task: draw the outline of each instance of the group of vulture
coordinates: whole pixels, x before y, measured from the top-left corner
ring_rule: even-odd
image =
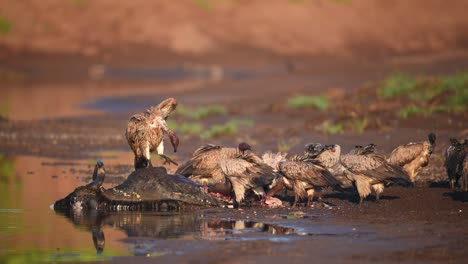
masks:
[[[307,206],[310,206],[315,193],[324,188],[331,188],[341,190],[352,188],[357,191],[360,203],[373,192],[378,201],[386,185],[392,183],[406,185],[413,185],[422,167],[427,166],[435,147],[436,137],[435,133],[430,133],[426,141],[405,144],[394,149],[387,158],[377,152],[375,144],[356,146],[348,153],[342,153],[340,145],[335,144],[327,145],[319,143],[307,144],[303,153],[295,155],[267,152],[260,156],[253,153],[251,146],[243,141],[236,147],[227,147],[208,144],[197,149],[189,160],[177,167],[175,174],[182,175],[206,187],[208,191],[221,197],[231,197],[235,207],[239,207],[248,191],[262,198],[265,203],[274,203],[279,200],[273,197],[284,189],[291,190],[294,194],[293,208],[302,199],[307,198]],[[179,139],[166,123],[168,116],[177,107],[177,99],[169,98],[142,113],[134,115],[130,118],[126,132],[126,138],[135,155],[134,165],[136,170],[151,166],[150,154],[155,151],[168,163],[178,164],[164,154],[163,136],[167,135],[176,153],[179,143]],[[446,151],[445,164],[451,188],[458,186],[458,181],[462,177],[462,189],[467,192],[468,186],[468,139],[461,142],[452,138]]]

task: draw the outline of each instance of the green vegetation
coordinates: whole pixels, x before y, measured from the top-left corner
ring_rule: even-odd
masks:
[[[336,124],[328,120],[319,125],[317,130],[321,131],[326,134],[344,134],[344,125],[340,123],[336,123]]]
[[[198,120],[204,119],[211,116],[222,115],[226,113],[226,110],[224,106],[220,105],[209,105],[211,106],[197,107],[193,108],[182,106],[178,106],[175,112],[176,115],[179,115],[187,117]]]
[[[181,133],[188,134],[198,134],[202,132],[203,130],[203,125],[198,123],[183,123],[179,126],[178,131],[180,131]]]
[[[210,0],[193,0],[194,4],[200,8],[206,10],[210,10],[212,8],[212,4]]]
[[[223,124],[217,124],[207,127],[202,123],[186,121],[188,119],[196,120],[198,121],[215,116],[224,115],[228,112],[225,107],[221,105],[211,105],[199,107],[188,107],[179,105],[174,113],[177,121],[173,119],[167,120],[168,126],[175,131],[186,134],[196,134],[205,139],[225,135],[236,134],[241,126],[253,126],[253,120],[238,120],[234,119],[228,121]]]
[[[14,177],[14,165],[11,159],[9,159],[6,155],[2,154],[0,154],[0,183],[4,181],[8,183],[8,182],[12,182]]]
[[[172,120],[168,120],[168,126],[174,130],[181,133],[188,134],[196,134],[205,139],[216,137],[218,136],[229,135],[237,133],[241,126],[253,126],[254,122],[251,120],[240,120],[235,119],[227,121],[223,124],[215,124],[207,128],[201,123],[183,122],[179,123]]]
[[[277,145],[278,152],[288,152],[295,146],[300,142],[300,139],[296,138],[291,138],[293,139],[284,140],[280,140]]]
[[[403,118],[406,118],[412,115],[419,115],[428,116],[435,112],[445,112],[450,110],[445,106],[437,106],[423,107],[419,107],[415,105],[410,105],[408,106],[403,108],[399,110],[399,116]]]
[[[287,102],[288,107],[293,108],[304,108],[313,107],[322,111],[327,109],[330,107],[330,103],[328,99],[326,97],[322,96],[297,96],[290,98]]]
[[[254,122],[251,120],[238,120],[234,119],[236,120],[231,120],[223,124],[219,125],[214,125],[202,133],[200,135],[201,138],[206,139],[225,135],[229,135],[234,134],[238,132],[240,126],[253,126]]]
[[[350,125],[352,130],[357,133],[362,134],[368,126],[369,122],[367,118],[362,118],[364,119],[353,119],[353,120]]]
[[[10,108],[8,103],[0,103],[0,117],[8,118],[10,113]]]
[[[391,76],[385,79],[383,86],[378,88],[377,92],[380,97],[385,98],[390,98],[406,94],[415,89],[418,85],[416,79],[412,76],[405,74],[400,74],[400,73]]]
[[[68,252],[69,253],[58,254],[57,251],[49,250],[51,251],[43,251],[39,249],[34,249],[30,251],[26,252],[22,254],[12,254],[0,257],[0,263],[12,264],[15,263],[47,263],[52,262],[56,263],[61,262],[89,262],[104,261],[109,260],[113,257],[123,255],[123,254],[116,252],[107,252],[109,251],[106,247],[105,253],[101,255],[96,254],[96,250],[88,250],[86,249],[80,250],[80,253]]]
[[[0,16],[0,35],[5,35],[11,32],[12,27],[12,23],[6,18],[2,16]]]
[[[420,76],[416,77],[408,74],[396,74],[391,76],[384,80],[382,86],[377,88],[377,95],[384,99],[391,99],[402,98],[410,101],[398,112],[399,116],[405,118],[412,115],[429,115],[435,112],[440,112],[463,111],[467,109],[468,105],[468,72],[464,71],[452,75],[442,76]]]
[[[289,0],[290,3],[302,3],[305,1],[303,0]]]

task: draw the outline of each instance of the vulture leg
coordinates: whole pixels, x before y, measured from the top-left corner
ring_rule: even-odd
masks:
[[[307,195],[308,197],[306,206],[309,207],[310,207],[313,200],[314,192],[315,191],[312,187],[312,189],[307,190]]]
[[[466,173],[463,177],[463,189],[466,193],[468,190],[468,176]]]
[[[279,179],[277,183],[268,191],[267,196],[273,197],[275,195],[283,189],[285,185],[284,183],[284,179],[282,178],[280,179]]]
[[[167,156],[163,154],[160,154],[158,155],[164,159],[164,163],[162,164],[173,164],[177,166],[178,166],[178,163],[173,160]]]
[[[299,199],[299,195],[295,193],[294,201],[292,205],[292,208],[295,208],[297,203]]]
[[[451,189],[454,189],[455,185],[454,179],[450,179],[450,185]]]
[[[380,183],[378,184],[371,185],[374,190],[376,197],[376,201],[379,201],[380,199],[380,195],[383,191],[384,187],[384,185]]]

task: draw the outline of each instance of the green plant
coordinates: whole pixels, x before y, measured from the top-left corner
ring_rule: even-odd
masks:
[[[320,110],[325,110],[329,108],[330,104],[329,100],[326,97],[322,96],[296,96],[289,99],[288,99],[287,103],[288,107],[293,108],[301,108],[314,107]]]
[[[177,131],[180,131],[181,133],[188,134],[198,134],[202,132],[204,128],[205,127],[201,124],[197,123],[183,123],[178,126]]]
[[[416,78],[412,76],[407,74],[402,74],[401,73],[392,75],[384,80],[383,85],[377,89],[377,93],[380,97],[385,98],[391,98],[399,96],[407,93],[417,87],[418,83]]]
[[[199,120],[209,117],[209,116],[222,115],[226,113],[226,110],[224,106],[218,105],[212,105],[208,106],[192,108],[183,106],[179,106],[175,112],[176,115],[179,115],[187,117],[194,119]]]
[[[12,181],[14,176],[14,172],[15,170],[13,161],[3,154],[0,154],[0,180],[2,179],[8,182]]]
[[[210,3],[210,0],[193,0],[194,4],[200,8],[206,10],[210,10],[212,7],[212,3]]]
[[[364,132],[368,125],[368,123],[369,123],[367,118],[362,118],[364,119],[353,119],[353,121],[351,123],[352,130],[360,134]]]
[[[212,126],[207,130],[200,134],[200,138],[206,139],[216,137],[218,136],[229,135],[237,133],[240,126],[253,126],[254,122],[251,120],[231,120],[223,124],[217,124]]]
[[[0,35],[4,35],[9,33],[10,32],[12,28],[12,24],[9,20],[4,17],[0,16]]]
[[[277,145],[278,152],[283,152],[287,153],[288,152],[295,146],[300,142],[300,139],[296,138],[290,138],[292,139],[284,140],[280,140]]]
[[[445,112],[450,110],[447,106],[441,105],[426,107],[422,107],[414,105],[410,105],[408,106],[403,108],[399,110],[399,116],[403,118],[406,118],[413,115],[422,115],[426,116],[430,115],[435,112]]]
[[[328,120],[327,120],[317,127],[319,131],[322,131],[323,133],[330,134],[343,134],[344,132],[344,127],[342,123],[335,124],[332,122]]]
[[[10,109],[11,109],[8,103],[6,102],[4,103],[0,103],[0,117],[8,118],[10,114]]]

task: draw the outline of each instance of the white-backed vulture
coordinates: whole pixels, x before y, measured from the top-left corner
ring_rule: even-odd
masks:
[[[168,127],[166,121],[170,113],[174,111],[177,105],[176,99],[172,98],[168,98],[155,107],[152,107],[141,113],[133,115],[129,120],[126,131],[126,136],[128,143],[133,151],[135,156],[134,165],[135,169],[146,168],[144,167],[152,166],[150,154],[155,151],[162,157],[165,159],[165,163],[172,163],[176,165],[178,164],[164,154],[164,147],[163,136],[167,134],[176,153],[179,142],[177,135]]]
[[[413,143],[413,142],[400,146],[393,150],[387,159],[387,162],[393,165],[400,166],[408,175],[414,186],[415,181],[421,168],[427,166],[429,162],[429,159],[434,150],[436,141],[436,135],[431,132],[428,136],[428,140],[426,141]]]

